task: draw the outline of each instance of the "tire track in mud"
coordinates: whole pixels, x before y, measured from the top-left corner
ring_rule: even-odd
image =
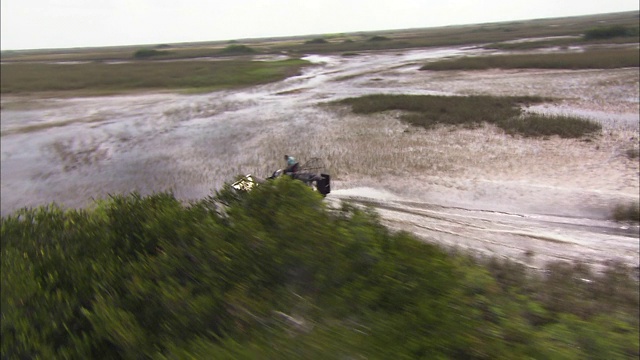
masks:
[[[392,230],[408,231],[424,241],[440,244],[447,248],[460,249],[481,256],[494,256],[508,258],[534,269],[543,269],[548,262],[557,261],[579,261],[591,266],[596,270],[602,269],[609,260],[619,261],[637,268],[639,259],[638,245],[640,229],[637,225],[625,225],[611,221],[596,219],[552,215],[516,213],[442,205],[412,201],[394,200],[382,200],[358,196],[330,194],[336,201],[345,201],[355,205],[371,207],[380,215],[382,223]]]

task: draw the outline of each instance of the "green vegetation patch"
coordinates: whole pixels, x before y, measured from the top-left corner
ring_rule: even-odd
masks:
[[[320,196],[298,181],[284,178],[263,184],[245,195],[235,193],[227,186],[215,195],[185,206],[170,194],[114,196],[86,210],[63,210],[55,206],[23,210],[1,219],[1,355],[3,359],[37,358],[110,359],[241,358],[303,358],[307,359],[366,358],[372,359],[415,358],[627,358],[638,355],[638,288],[627,267],[614,264],[599,276],[582,267],[555,263],[543,277],[527,273],[522,265],[494,260],[482,264],[464,255],[450,255],[435,246],[418,241],[405,233],[392,233],[382,226],[376,213],[347,205],[330,211]]]
[[[6,94],[10,93],[14,94],[49,91],[72,91],[81,93],[108,92],[154,89],[194,89],[207,90],[256,85],[280,80],[299,73],[300,69],[310,63],[303,60],[292,59],[281,61],[268,62],[256,61],[198,61],[136,62],[112,64],[102,63],[88,63],[68,65],[62,64],[32,63],[1,64],[1,93]]]
[[[383,36],[376,35],[368,39],[367,41],[372,42],[384,41],[388,41],[391,40],[390,38]]]
[[[602,128],[600,124],[589,120],[563,115],[551,115],[528,114],[515,118],[511,118],[498,122],[498,125],[508,133],[513,135],[518,134],[530,137],[540,137],[557,135],[563,138],[578,138],[588,134],[600,132]]]
[[[326,39],[322,38],[315,38],[313,39],[312,39],[305,41],[305,44],[325,44],[329,42]]]
[[[568,138],[579,137],[600,131],[601,125],[594,122],[578,118],[566,116],[551,116],[523,113],[522,106],[529,104],[539,103],[550,100],[545,98],[535,97],[452,96],[406,95],[387,95],[379,94],[341,100],[340,104],[350,105],[353,112],[367,114],[393,110],[399,110],[408,112],[402,115],[401,119],[413,125],[429,128],[439,125],[455,125],[473,128],[483,123],[489,123],[494,124],[513,135],[517,134],[528,137],[535,137],[557,135]]]
[[[483,70],[495,68],[506,69],[525,69],[530,68],[553,69],[610,69],[640,66],[640,54],[637,49],[612,49],[610,50],[591,50],[583,52],[569,53],[528,54],[483,56],[475,57],[466,57],[429,63],[422,66],[419,70]]]

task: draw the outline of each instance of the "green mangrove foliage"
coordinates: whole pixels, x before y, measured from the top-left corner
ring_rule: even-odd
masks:
[[[591,274],[585,267],[557,264],[543,277],[528,275],[520,265],[495,260],[483,265],[463,255],[450,255],[435,246],[420,242],[405,233],[391,233],[383,227],[375,213],[346,205],[339,209],[328,209],[320,196],[299,182],[284,178],[265,184],[246,194],[235,194],[227,186],[214,196],[184,206],[170,194],[113,196],[86,210],[66,210],[53,206],[22,210],[1,219],[1,355],[2,359],[39,358],[177,359],[332,358],[448,358],[471,359],[553,358],[632,358],[638,356],[638,288],[623,266],[611,266],[604,275]]]
[[[349,98],[338,101],[339,104],[349,105],[354,113],[368,114],[392,110],[400,110],[407,112],[401,116],[402,120],[414,125],[429,128],[439,125],[456,125],[474,128],[483,123],[495,124],[509,134],[533,137],[556,135],[567,138],[579,137],[600,131],[602,125],[588,120],[569,116],[551,116],[523,113],[521,105],[539,103],[550,100],[545,98],[525,96],[514,97],[476,96],[442,96],[420,95],[394,95],[376,94],[353,98]]]

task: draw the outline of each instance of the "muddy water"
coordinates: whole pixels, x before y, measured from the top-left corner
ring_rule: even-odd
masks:
[[[613,229],[626,226],[621,254],[597,243],[613,244],[601,231],[612,204],[638,201],[639,164],[624,154],[630,149],[638,149],[638,69],[596,70],[511,70],[423,72],[417,70],[426,62],[449,57],[481,54],[484,50],[463,47],[421,50],[363,53],[354,57],[309,55],[307,59],[315,63],[302,74],[277,83],[240,90],[197,95],[164,93],[73,99],[45,99],[3,96],[1,114],[1,211],[3,216],[23,206],[35,206],[53,202],[71,207],[86,206],[94,199],[116,193],[170,191],[183,200],[201,198],[239,174],[252,173],[262,177],[281,166],[282,153],[296,154],[301,159],[317,156],[324,158],[334,180],[335,198],[352,198],[354,188],[373,189],[375,201],[401,201],[392,208],[381,209],[391,227],[408,229],[427,238],[449,240],[426,230],[435,220],[395,210],[411,207],[408,200],[427,206],[452,207],[477,211],[500,211],[534,218],[540,216],[583,219],[577,232],[573,226],[558,228],[578,245],[545,247],[545,243],[516,251],[507,244],[524,244],[523,235],[494,230],[453,237],[460,243],[482,246],[490,236],[506,246],[491,246],[492,252],[516,258],[522,252],[540,254],[540,259],[579,258],[584,252],[575,252],[575,246],[590,250],[595,262],[616,258],[632,264],[638,264],[637,241],[637,229],[623,224],[605,223]],[[333,100],[373,93],[533,95],[554,97],[562,100],[529,108],[533,112],[572,114],[599,121],[604,127],[603,135],[587,141],[560,139],[520,139],[507,136],[492,128],[424,131],[401,124],[396,113],[364,118],[323,104]],[[528,227],[527,233],[543,232],[547,224],[511,224]]]

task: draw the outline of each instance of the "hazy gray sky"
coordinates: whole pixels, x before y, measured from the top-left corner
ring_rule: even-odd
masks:
[[[151,44],[267,37],[272,36],[301,35],[425,27],[555,17],[638,10],[638,0],[538,0],[534,1],[502,0],[325,0],[319,1],[297,0],[41,0],[1,0],[1,49],[19,49]]]

